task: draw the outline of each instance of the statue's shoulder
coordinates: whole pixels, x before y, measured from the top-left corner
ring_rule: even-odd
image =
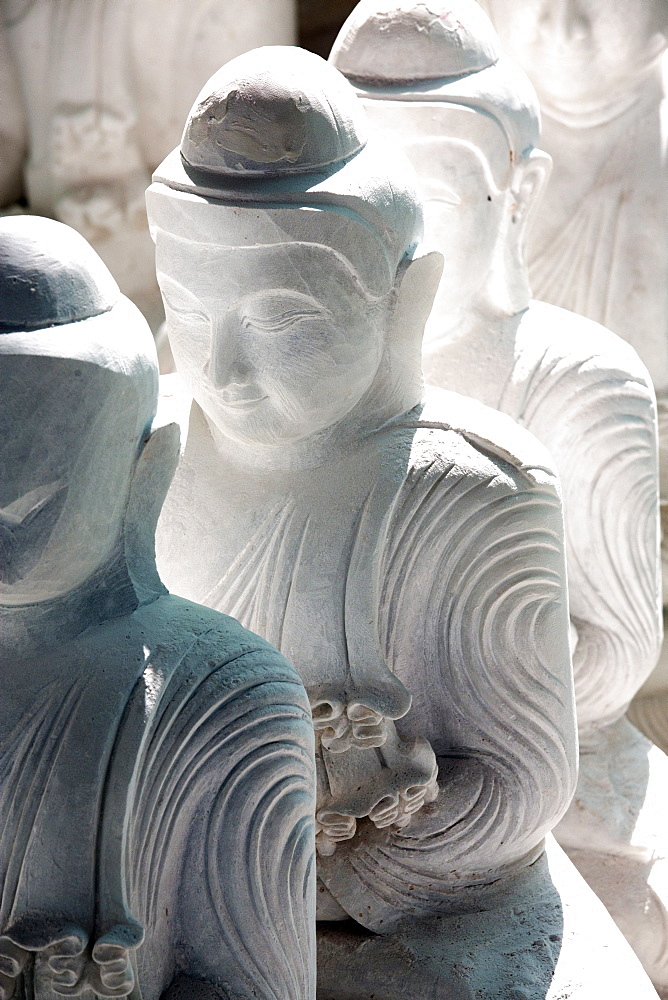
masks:
[[[535,436],[523,428],[511,417],[478,401],[451,391],[430,387],[425,390],[422,406],[401,417],[400,426],[414,428],[413,444],[411,450],[410,473],[414,476],[426,469],[455,468],[464,476],[504,481],[512,489],[528,489],[534,484],[558,489],[554,463],[548,451]]]
[[[629,378],[651,386],[649,373],[634,348],[619,336],[595,321],[571,311],[549,303],[533,300],[523,316],[518,329],[516,378],[522,368],[528,373],[537,366],[544,370],[550,367],[561,372],[576,368],[583,377],[612,379],[621,382]]]
[[[134,624],[141,629],[148,650],[161,649],[161,655],[169,654],[174,660],[187,661],[190,666],[208,672],[226,664],[230,664],[230,669],[240,680],[250,674],[257,680],[283,681],[300,683],[295,669],[270,643],[244,627],[235,619],[220,612],[168,593],[148,605],[138,608],[133,615]]]

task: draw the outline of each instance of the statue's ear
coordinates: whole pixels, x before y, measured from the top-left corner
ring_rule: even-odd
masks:
[[[425,325],[430,314],[442,274],[444,259],[439,251],[430,251],[401,264],[397,276],[397,290],[392,323],[393,341],[420,350]]]
[[[125,524],[125,548],[128,571],[141,604],[167,592],[159,577],[155,564],[155,532],[160,512],[179,459],[180,433],[179,425],[172,420],[164,421],[159,413],[151,428],[150,434],[145,441],[138,457],[131,485]]]
[[[528,225],[534,214],[551,175],[552,169],[552,159],[548,153],[535,148],[529,155],[517,164],[513,175],[512,191],[514,202],[512,218],[512,223],[520,227],[522,238],[527,231]]]

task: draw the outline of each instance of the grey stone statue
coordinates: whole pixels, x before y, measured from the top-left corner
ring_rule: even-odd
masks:
[[[157,371],[153,342],[147,324],[82,237],[61,223],[34,217],[14,217],[0,223],[0,758],[0,997],[82,996],[157,998],[161,996],[308,998],[314,997],[313,740],[308,703],[296,672],[267,642],[248,632],[233,619],[168,594],[154,569],[153,530],[179,454],[177,426],[156,423]]]

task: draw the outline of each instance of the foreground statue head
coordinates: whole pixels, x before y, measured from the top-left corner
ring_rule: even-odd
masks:
[[[630,937],[658,983],[666,982],[668,963],[660,915],[668,901],[647,907],[648,873],[644,867],[612,860],[625,854],[647,815],[657,831],[664,827],[661,810],[664,761],[660,754],[650,783],[638,782],[649,748],[622,717],[632,697],[654,666],[661,638],[659,605],[656,410],[649,376],[634,351],[594,323],[544,303],[530,302],[525,251],[528,220],[549,173],[549,158],[538,150],[539,116],[537,96],[523,71],[503,54],[492,25],[475,1],[362,0],[342,27],[330,59],[348,74],[375,125],[391,131],[418,169],[425,198],[425,230],[446,259],[439,294],[427,328],[424,358],[426,380],[444,388],[460,390],[515,417],[549,447],[561,474],[565,510],[575,687],[583,753],[576,802],[556,832],[567,848],[600,858],[596,866],[579,862]],[[620,867],[613,892],[608,873],[611,863]],[[627,773],[625,792],[610,775]],[[570,255],[558,265],[571,273]],[[553,4],[549,18],[567,5]]]
[[[0,748],[0,996],[45,997],[55,994],[119,997],[137,993],[156,1000],[167,990],[212,989],[219,996],[311,997],[314,986],[312,952],[312,740],[308,707],[295,671],[270,646],[232,620],[168,594],[157,575],[153,550],[155,524],[178,457],[178,427],[154,421],[157,399],[156,351],[147,324],[82,237],[58,222],[26,216],[0,220],[0,663],[3,677]],[[277,927],[287,899],[296,920],[290,929]],[[237,936],[247,941],[242,957]]]

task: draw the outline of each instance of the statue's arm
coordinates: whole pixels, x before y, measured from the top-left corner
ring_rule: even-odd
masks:
[[[395,621],[384,621],[388,656],[413,694],[413,706],[404,723],[430,740],[440,765],[438,800],[394,841],[398,850],[424,834],[435,852],[453,865],[485,869],[512,862],[535,846],[565,811],[574,788],[576,747],[561,506],[556,478],[549,470],[550,457],[514,424],[511,431],[535,468],[518,467],[470,445],[454,464],[433,461],[414,473],[411,494],[423,498],[397,528],[398,545],[387,564],[385,607],[396,608]],[[416,476],[422,480],[422,489],[416,489]],[[406,595],[402,603],[397,587]]]
[[[437,798],[416,814],[409,826],[361,834],[356,841],[340,844],[332,858],[321,858],[321,877],[348,913],[363,911],[365,925],[381,931],[403,915],[426,915],[451,904],[453,893],[463,887],[494,882],[516,866],[528,863],[540,852],[542,839],[564,814],[575,788],[577,747],[566,594],[563,528],[559,491],[547,452],[509,420],[506,425],[527,458],[515,465],[474,443],[443,441],[442,431],[430,431],[399,500],[384,563],[381,634],[388,661],[414,696],[410,712],[396,724],[403,737],[425,736],[433,747],[439,767]],[[507,419],[496,413],[493,419],[503,426]]]
[[[577,363],[562,362],[559,377],[548,380],[551,387],[527,413],[527,426],[549,446],[561,476],[565,516],[570,607],[575,644],[573,654],[578,721],[581,727],[614,720],[620,715],[656,663],[662,636],[660,583],[657,428],[654,394],[648,374],[633,351],[611,337],[612,352]]]

